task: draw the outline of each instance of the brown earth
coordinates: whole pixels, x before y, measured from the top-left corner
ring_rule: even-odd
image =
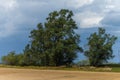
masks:
[[[120,80],[120,73],[104,72],[92,72],[76,71],[70,71],[54,70],[43,70],[27,69],[22,69],[6,68],[0,68],[0,80]]]

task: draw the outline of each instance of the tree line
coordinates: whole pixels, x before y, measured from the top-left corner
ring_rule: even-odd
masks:
[[[115,42],[117,38],[113,35],[108,34],[106,33],[104,28],[98,28],[98,32],[95,32],[90,35],[87,39],[88,41],[87,45],[88,47],[87,49],[83,49],[80,45],[80,35],[75,32],[78,28],[76,23],[72,17],[73,17],[73,12],[67,9],[62,9],[59,11],[52,11],[46,19],[46,23],[45,21],[44,24],[40,23],[38,24],[36,29],[32,30],[29,37],[30,39],[29,45],[28,43],[25,48],[21,54],[18,54],[13,51],[4,56],[2,56],[2,63],[4,64],[13,65],[28,66],[32,65],[37,66],[60,66],[64,65],[66,66],[70,66],[74,63],[73,62],[77,57],[77,53],[80,52],[84,53],[84,54],[88,59],[90,63],[91,66],[99,66],[103,64],[109,60],[110,59],[114,57],[112,47]]]

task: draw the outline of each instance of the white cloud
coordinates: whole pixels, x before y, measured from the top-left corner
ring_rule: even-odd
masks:
[[[38,19],[35,18],[35,16],[39,16],[35,14],[37,14],[41,11],[37,9],[44,7],[43,6],[47,4],[45,2],[33,1],[32,0],[28,2],[29,1],[24,1],[20,2],[17,0],[0,0],[0,38],[6,37],[16,34],[20,32],[22,33],[22,29],[21,31],[19,30],[24,28],[28,29],[35,24],[36,25]],[[29,28],[26,28],[27,27]]]
[[[26,28],[30,28],[31,26],[35,27],[36,26],[38,22],[44,21],[47,16],[49,12],[56,10],[61,10],[59,9],[66,8],[74,11],[72,12],[76,14],[75,15],[74,18],[78,25],[82,28],[87,28],[96,27],[100,25],[101,25],[101,21],[104,17],[104,16],[108,14],[108,12],[112,11],[113,10],[118,10],[120,6],[119,5],[120,1],[118,0],[72,0],[66,1],[68,0],[62,0],[58,1],[54,0],[50,1],[46,0],[11,0],[0,0],[0,33],[0,37],[13,35],[14,34],[21,28],[23,29],[24,27]]]
[[[26,1],[18,1],[19,8],[21,9],[25,9],[28,10],[26,9],[33,11],[31,10],[35,10],[39,11],[45,9],[47,6],[48,8],[48,3],[43,1],[33,0],[28,0],[30,1],[24,0]]]
[[[120,7],[119,3],[120,5],[120,0],[106,0],[106,5],[104,10],[105,12],[116,11],[120,11]]]
[[[6,10],[10,11],[8,10],[13,10],[16,6],[17,8],[17,4],[16,0],[0,0],[0,9]]]
[[[104,18],[98,16],[96,17],[86,18],[82,20],[81,25],[80,24],[81,28],[86,28],[95,27],[100,25],[100,21]]]
[[[85,5],[91,4],[94,0],[71,0],[67,1],[67,6],[70,7],[77,9]]]
[[[15,11],[17,7],[17,3],[16,0],[0,0],[0,38],[10,36],[12,33],[13,35],[16,27],[13,25],[16,23],[13,22],[14,18],[13,18],[15,14],[14,15],[15,12],[13,11]]]
[[[80,28],[88,28],[95,27],[100,25],[100,21],[103,19],[103,15],[98,14],[100,15],[96,14],[98,13],[90,12],[81,12],[83,13],[79,13],[75,14],[75,17],[74,18],[78,24]]]

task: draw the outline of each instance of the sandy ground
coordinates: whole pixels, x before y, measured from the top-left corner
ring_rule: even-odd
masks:
[[[0,80],[120,80],[120,73],[102,72],[91,72],[75,71],[70,71],[54,70],[42,70],[26,69],[22,69],[6,68],[0,68]]]

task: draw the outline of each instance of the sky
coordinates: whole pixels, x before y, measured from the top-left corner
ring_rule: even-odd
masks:
[[[115,56],[115,58],[110,60],[110,62],[120,62],[120,18],[120,0],[0,0],[0,57],[7,54],[12,51],[16,51],[18,53],[22,53],[24,48],[29,41],[30,41],[29,37],[30,33],[31,30],[35,29],[38,23],[44,23],[46,18],[50,12],[57,10],[57,11],[61,9],[67,9],[72,10],[74,14],[73,18],[76,22],[78,27],[78,29],[76,32],[81,35],[80,40],[81,38],[81,42],[80,45],[84,47],[87,43],[87,42],[86,38],[92,33],[96,31],[97,31],[98,27],[102,27],[106,29],[106,32],[111,34],[117,36],[118,38],[114,46],[113,47],[113,53]],[[79,54],[79,58],[76,59],[79,60],[85,59],[85,55],[84,57],[83,54]]]

